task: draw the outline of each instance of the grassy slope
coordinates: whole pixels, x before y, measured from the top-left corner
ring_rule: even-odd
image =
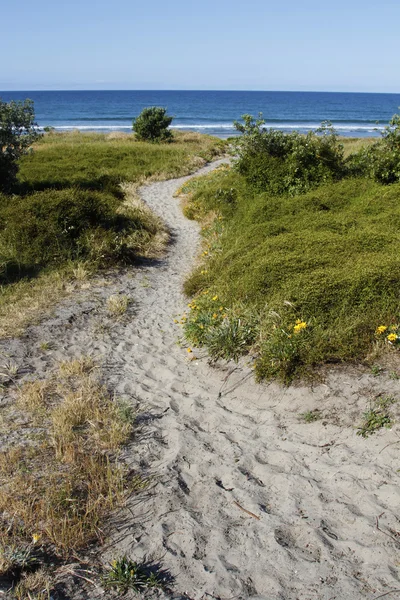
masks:
[[[201,265],[188,280],[185,290],[190,294],[198,294],[205,308],[193,310],[185,329],[192,340],[214,347],[226,342],[227,336],[218,331],[242,314],[242,324],[248,322],[251,329],[250,337],[258,352],[257,372],[260,377],[278,376],[288,380],[298,369],[325,361],[360,360],[370,351],[377,326],[395,324],[398,317],[400,260],[397,245],[400,222],[400,185],[385,187],[366,180],[347,180],[322,187],[310,193],[292,198],[277,198],[251,192],[240,176],[231,171],[222,171],[206,179],[194,181],[185,191],[191,191],[185,212],[190,216],[202,219],[211,211],[221,216],[205,229],[208,245]],[[226,319],[216,318],[209,320],[210,327],[200,330],[193,321],[214,308],[204,300],[207,290],[223,304]],[[297,334],[293,331],[297,319],[308,325]]]
[[[222,143],[214,138],[193,133],[187,134],[177,133],[172,144],[154,144],[135,141],[133,136],[118,134],[83,134],[75,132],[66,134],[52,134],[44,136],[34,148],[35,152],[22,160],[19,177],[22,182],[35,189],[42,189],[46,187],[62,187],[76,185],[92,189],[97,189],[114,182],[125,181],[139,181],[151,177],[162,179],[180,176],[192,172],[204,160],[209,160],[221,150]]]
[[[120,182],[132,182],[138,185],[147,178],[164,179],[187,174],[222,151],[223,143],[214,138],[193,134],[177,134],[172,144],[152,144],[135,141],[134,136],[122,135],[83,134],[76,132],[68,134],[48,134],[35,145],[32,153],[22,159],[20,167],[18,196],[1,196],[0,225],[0,281],[0,336],[17,334],[45,308],[50,306],[88,274],[105,265],[99,258],[107,255],[107,265],[127,259],[137,254],[149,254],[154,247],[159,247],[162,236],[162,224],[134,200],[128,207],[120,186]],[[75,218],[82,224],[80,211],[85,202],[92,225],[77,241],[65,234],[66,222],[76,230]],[[105,215],[101,227],[96,227],[97,217],[101,213]],[[74,200],[76,208],[69,210],[68,199]]]

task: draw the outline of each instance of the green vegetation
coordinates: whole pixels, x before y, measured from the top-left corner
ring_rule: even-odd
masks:
[[[383,427],[390,427],[393,422],[392,418],[388,410],[390,406],[396,402],[396,399],[392,397],[379,397],[370,408],[370,410],[363,414],[364,420],[362,424],[358,429],[357,434],[363,437],[367,437]]]
[[[185,283],[185,292],[193,298],[188,316],[184,318],[184,329],[189,342],[208,347],[212,357],[234,358],[251,350],[257,378],[277,378],[287,382],[320,364],[363,360],[373,350],[394,350],[398,344],[400,261],[396,244],[400,223],[400,183],[384,186],[371,175],[356,176],[347,165],[357,161],[356,154],[340,160],[342,167],[332,176],[322,177],[322,182],[313,174],[321,172],[318,165],[307,168],[296,186],[272,194],[269,179],[265,184],[266,191],[260,191],[261,179],[254,182],[252,175],[254,171],[247,149],[252,140],[238,141],[241,153],[233,169],[223,168],[203,178],[194,178],[180,190],[185,196],[184,209],[186,216],[203,221],[204,250],[201,263]],[[328,142],[324,136],[314,143],[336,148],[337,139]],[[363,154],[375,145],[367,141],[368,147],[355,152]],[[388,143],[386,137],[376,143],[380,146]],[[309,183],[312,188],[305,193],[300,193]],[[284,173],[287,165],[286,158],[281,165]],[[268,142],[278,138],[274,132]],[[302,138],[308,143],[308,135]]]
[[[70,281],[76,287],[91,274],[102,268],[134,261],[137,256],[148,256],[159,252],[168,235],[162,224],[134,195],[135,187],[149,179],[162,179],[186,174],[220,153],[225,144],[210,137],[193,134],[177,134],[171,144],[161,145],[136,141],[134,136],[119,134],[59,134],[50,132],[34,143],[33,152],[21,158],[19,176],[8,194],[0,194],[0,335],[15,335],[43,309],[53,303],[70,287]],[[131,188],[127,187],[123,182],[131,182]]]
[[[305,423],[309,424],[321,419],[321,415],[319,410],[317,409],[311,411],[311,410],[301,414],[300,416],[301,416]]]
[[[21,156],[27,153],[28,149],[39,136],[35,128],[33,102],[29,100],[22,102],[11,101],[7,103],[0,100],[0,191],[9,191],[15,183],[18,170],[18,161]]]
[[[136,135],[137,139],[142,141],[159,142],[171,141],[172,137],[172,132],[168,129],[174,117],[167,115],[165,107],[164,108],[154,106],[152,107],[145,108],[137,118],[133,119],[133,130]]]
[[[292,196],[312,189],[323,183],[334,181],[341,178],[345,170],[343,146],[329,123],[323,123],[318,133],[310,132],[305,136],[296,132],[287,134],[277,130],[269,130],[264,127],[265,122],[261,117],[256,120],[250,115],[243,115],[244,124],[235,121],[235,127],[244,135],[236,142],[237,159],[237,169],[256,190],[268,192],[275,195],[287,194]]]
[[[110,569],[104,575],[102,579],[103,584],[106,589],[116,589],[121,593],[125,593],[130,589],[138,592],[143,591],[149,588],[161,588],[164,584],[164,578],[158,568],[153,565],[141,564],[133,561],[125,556],[123,556],[111,562]]]
[[[351,173],[360,176],[367,176],[383,184],[391,184],[396,182],[400,182],[400,115],[394,115],[389,124],[385,129],[383,133],[382,139],[361,149],[348,158],[348,167]]]

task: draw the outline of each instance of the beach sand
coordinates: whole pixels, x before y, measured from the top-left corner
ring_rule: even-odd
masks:
[[[365,439],[356,430],[371,402],[380,395],[400,397],[400,383],[386,373],[376,376],[362,367],[335,368],[313,386],[297,385],[286,388],[276,384],[255,384],[250,366],[227,363],[211,366],[204,351],[187,352],[179,325],[173,321],[185,311],[187,301],[181,293],[183,280],[193,265],[200,248],[199,225],[184,218],[174,193],[186,178],[148,185],[140,190],[143,200],[165,220],[173,235],[165,257],[113,274],[68,298],[38,325],[30,327],[22,338],[1,342],[2,353],[19,365],[22,378],[42,377],[53,369],[57,361],[89,354],[100,364],[106,384],[138,409],[138,435],[124,453],[129,464],[149,477],[149,487],[129,500],[128,505],[109,521],[105,546],[97,555],[103,564],[124,554],[135,560],[158,560],[172,576],[171,591],[150,591],[150,597],[203,599],[334,600],[373,599],[400,587],[400,500],[399,473],[400,427],[396,424]],[[66,586],[66,598],[112,598],[111,593],[77,579]],[[132,300],[126,317],[118,322],[106,314],[106,299],[112,294],[127,294]],[[307,424],[300,414],[319,409],[319,420]],[[37,352],[42,340],[52,340],[50,352]],[[205,173],[220,161],[199,171]],[[400,416],[396,403],[391,412]]]

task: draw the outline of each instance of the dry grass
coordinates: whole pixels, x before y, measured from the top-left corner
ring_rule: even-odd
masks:
[[[46,380],[26,383],[19,389],[16,406],[25,416],[30,415],[30,424],[38,430],[33,439],[22,428],[13,436],[14,442],[0,457],[0,575],[24,574],[30,561],[34,560],[39,546],[42,553],[55,553],[65,558],[93,541],[102,539],[102,523],[109,512],[124,503],[128,493],[141,483],[137,478],[129,481],[126,468],[118,456],[119,448],[130,439],[133,429],[133,413],[112,397],[95,375],[97,371],[92,358],[82,357],[80,359],[62,363],[53,376]],[[36,594],[35,598],[46,598],[47,589],[41,572],[36,570],[34,577],[24,575],[14,593],[16,598],[29,598],[29,589]],[[15,411],[10,417],[16,419]]]
[[[51,576],[47,570],[42,568],[32,573],[28,573],[23,576],[17,585],[14,590],[14,595],[16,600],[50,600],[51,580]]]
[[[41,273],[37,278],[29,280],[25,279],[5,286],[0,286],[0,339],[20,335],[29,324],[36,323],[45,311],[49,310],[64,297],[73,291],[80,288],[85,280],[80,277],[79,267],[75,265],[67,265],[63,268],[55,271]]]
[[[110,315],[115,317],[119,317],[123,316],[126,312],[128,308],[130,301],[129,297],[123,293],[118,295],[112,295],[108,298],[107,303],[107,310]]]
[[[65,377],[82,377],[91,373],[96,368],[96,364],[91,356],[81,356],[80,358],[62,361],[59,366],[60,373]]]
[[[355,153],[359,151],[363,148],[368,146],[376,142],[377,138],[368,137],[366,138],[351,138],[342,137],[340,140],[344,147],[344,156],[347,158],[351,154]]]
[[[159,257],[163,252],[170,238],[169,232],[166,226],[160,218],[152,212],[139,196],[138,191],[140,186],[150,183],[150,179],[143,179],[139,182],[133,183],[125,182],[120,185],[124,193],[125,200],[122,206],[122,210],[133,210],[139,217],[142,222],[152,223],[154,233],[153,237],[142,247],[141,252],[142,256],[153,258]],[[154,176],[151,181],[158,180]]]

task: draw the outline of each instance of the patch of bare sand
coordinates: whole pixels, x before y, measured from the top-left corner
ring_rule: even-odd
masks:
[[[400,398],[400,383],[384,373],[376,377],[362,369],[333,370],[316,386],[255,385],[249,367],[230,364],[212,368],[200,352],[194,362],[179,342],[181,331],[173,319],[184,311],[187,300],[181,295],[182,283],[199,250],[198,225],[185,219],[173,194],[186,178],[153,184],[141,189],[142,199],[165,220],[173,236],[166,257],[109,277],[107,285],[94,286],[59,305],[53,317],[30,329],[22,339],[2,342],[3,356],[19,365],[21,377],[45,374],[57,360],[89,354],[101,362],[107,384],[123,398],[138,406],[142,429],[133,446],[127,450],[127,460],[152,477],[152,485],[111,521],[106,548],[100,552],[103,563],[125,553],[136,561],[159,560],[174,578],[173,592],[152,591],[153,597],[202,599],[333,600],[372,599],[400,587],[399,457],[400,427],[396,424],[366,439],[357,435],[357,427],[370,403],[379,393]],[[132,299],[126,316],[118,322],[106,314],[106,299],[112,294],[125,294]],[[82,588],[77,579],[68,590],[69,597],[107,598],[113,595],[97,587]],[[321,418],[307,425],[299,414],[317,409]],[[39,346],[43,340],[52,340],[52,350],[40,353]],[[399,407],[393,404],[392,413],[399,415]]]

